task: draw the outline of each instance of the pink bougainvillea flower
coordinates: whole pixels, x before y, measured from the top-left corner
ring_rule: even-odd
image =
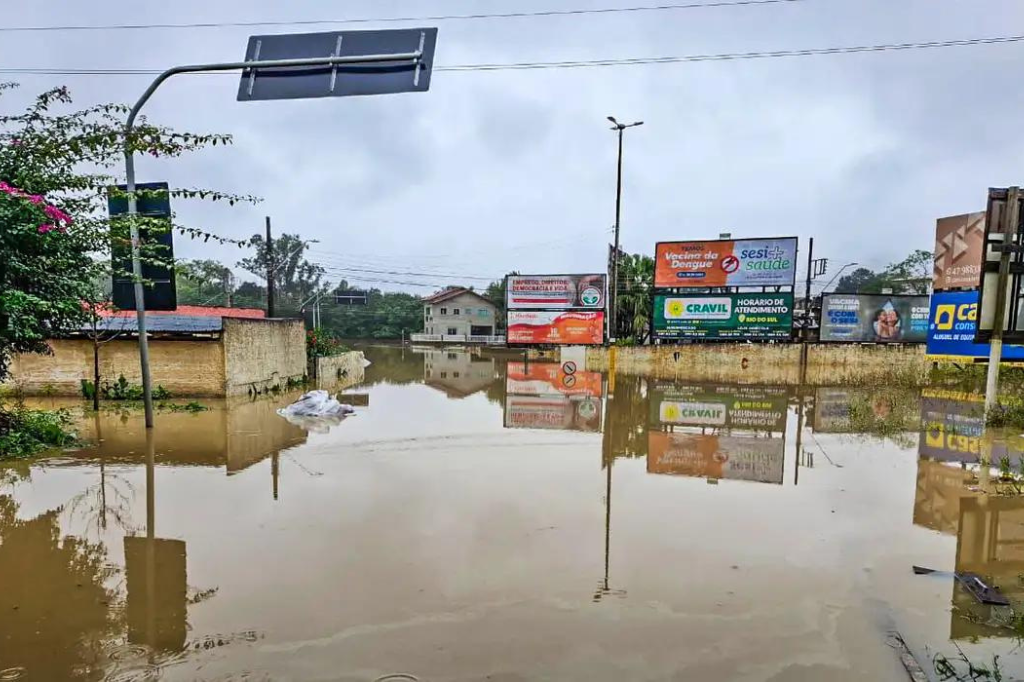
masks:
[[[30,202],[35,205],[39,205],[44,203],[44,198],[40,195],[31,195],[27,197]]]
[[[43,210],[47,217],[56,222],[71,224],[72,220],[67,214],[57,207],[50,205],[46,205]]]
[[[41,234],[45,234],[50,232],[55,229],[56,229],[54,225],[50,224],[40,224],[37,231]]]
[[[20,146],[23,144],[22,140],[15,138],[11,140],[10,145],[13,146]]]

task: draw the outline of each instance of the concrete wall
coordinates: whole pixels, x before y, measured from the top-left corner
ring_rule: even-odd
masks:
[[[471,294],[465,293],[442,303],[424,306],[424,333],[431,334],[450,334],[449,329],[455,329],[455,334],[470,335],[472,326],[491,326],[491,334],[496,334],[496,309],[494,305]],[[459,309],[459,315],[454,314],[455,309]],[[442,309],[446,311],[445,315],[441,313]]]
[[[365,357],[362,351],[353,351],[334,356],[317,358],[316,378],[318,386],[342,389],[363,382],[365,375],[364,365]]]
[[[301,379],[306,373],[305,327],[302,320],[269,319],[261,320],[237,319],[224,319],[222,340],[225,375],[225,392],[227,396],[244,395],[254,391],[262,392],[275,386],[284,386],[289,379]]]
[[[587,348],[587,369],[601,371],[612,369],[618,373],[669,379],[745,384],[799,385],[801,381],[801,356],[804,348],[798,344],[696,344],[675,346],[650,346],[631,348]],[[812,344],[807,346],[808,361],[805,385],[834,385],[846,383],[910,383],[923,381],[931,364],[925,358],[923,346],[898,346],[835,344]]]
[[[223,396],[224,376],[224,358],[220,343],[215,339],[191,341],[154,339],[150,341],[151,370],[154,386],[162,386],[176,396],[212,397]],[[81,379],[93,379],[93,345],[90,339],[62,339],[49,342],[54,355],[23,354],[13,357],[9,385],[27,395],[46,395],[81,396]],[[113,340],[100,347],[100,364],[101,382],[115,382],[121,374],[132,384],[142,384],[137,342],[133,340]]]

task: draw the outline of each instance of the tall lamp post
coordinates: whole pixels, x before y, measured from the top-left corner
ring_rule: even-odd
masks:
[[[827,293],[829,288],[844,271],[848,268],[853,267],[860,264],[856,262],[852,262],[842,266],[836,273],[833,277],[826,285],[822,290],[822,294]]]
[[[611,130],[617,131],[618,141],[617,181],[616,198],[616,209],[614,231],[613,269],[612,278],[612,289],[609,328],[609,336],[614,338],[617,334],[617,308],[619,257],[619,246],[622,182],[623,134],[625,129],[642,125],[644,121],[637,121],[630,124],[619,123],[612,115],[606,118],[613,124]]]

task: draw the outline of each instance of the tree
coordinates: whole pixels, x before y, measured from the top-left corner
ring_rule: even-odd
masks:
[[[121,168],[126,140],[123,122],[129,107],[109,103],[63,114],[60,109],[72,103],[67,88],[56,88],[40,94],[24,113],[0,116],[0,248],[0,380],[5,379],[12,353],[48,353],[47,339],[81,328],[90,318],[83,301],[87,301],[95,279],[111,273],[109,254],[112,242],[124,244],[132,224],[151,233],[171,229],[195,238],[223,240],[201,229],[143,216],[108,218],[107,198],[123,198],[125,193],[112,189],[119,179],[109,173],[112,168]],[[230,143],[230,136],[181,133],[140,120],[126,143],[133,153],[175,157],[213,145]],[[235,201],[252,199],[205,190],[181,189],[169,193],[177,197]],[[162,254],[148,243],[143,243],[144,258],[159,259]],[[0,92],[15,86],[0,84]]]
[[[215,260],[181,260],[176,265],[176,278],[178,302],[184,304],[207,305],[231,305],[234,288],[234,275],[230,268]]]
[[[619,263],[619,295],[616,304],[616,312],[617,338],[628,338],[639,344],[644,343],[650,334],[653,301],[652,300],[655,264],[652,257],[640,254],[623,254]]]
[[[859,268],[839,279],[835,289],[835,293],[852,294],[881,294],[886,288],[897,294],[926,294],[930,292],[932,281],[933,257],[931,253],[925,250],[917,249],[901,261],[890,264],[884,271],[878,273],[866,268]]]
[[[507,324],[506,299],[506,291],[507,277],[519,275],[518,271],[512,271],[504,279],[490,283],[484,292],[483,297],[490,301],[497,308],[495,333],[500,329],[506,328]]]
[[[273,240],[270,250],[269,258],[274,270],[275,300],[280,310],[293,314],[298,314],[301,303],[317,292],[326,293],[329,289],[329,284],[324,281],[325,269],[321,266],[304,259],[304,254],[309,247],[309,242],[302,240],[297,234],[284,234]],[[240,260],[237,265],[258,277],[265,280],[267,272],[268,248],[264,236],[255,234],[249,242],[255,249],[255,255]]]
[[[861,267],[840,278],[835,288],[835,293],[849,294],[864,293],[870,292],[876,288],[880,291],[881,287],[878,283],[879,275],[868,268]]]

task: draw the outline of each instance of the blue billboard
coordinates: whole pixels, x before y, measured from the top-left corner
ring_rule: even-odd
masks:
[[[932,295],[927,343],[927,355],[960,359],[987,358],[989,353],[989,345],[974,343],[979,297],[979,291],[963,291],[959,292],[937,292]],[[1004,345],[1002,357],[1003,361],[1024,361],[1024,346],[1014,345]]]

